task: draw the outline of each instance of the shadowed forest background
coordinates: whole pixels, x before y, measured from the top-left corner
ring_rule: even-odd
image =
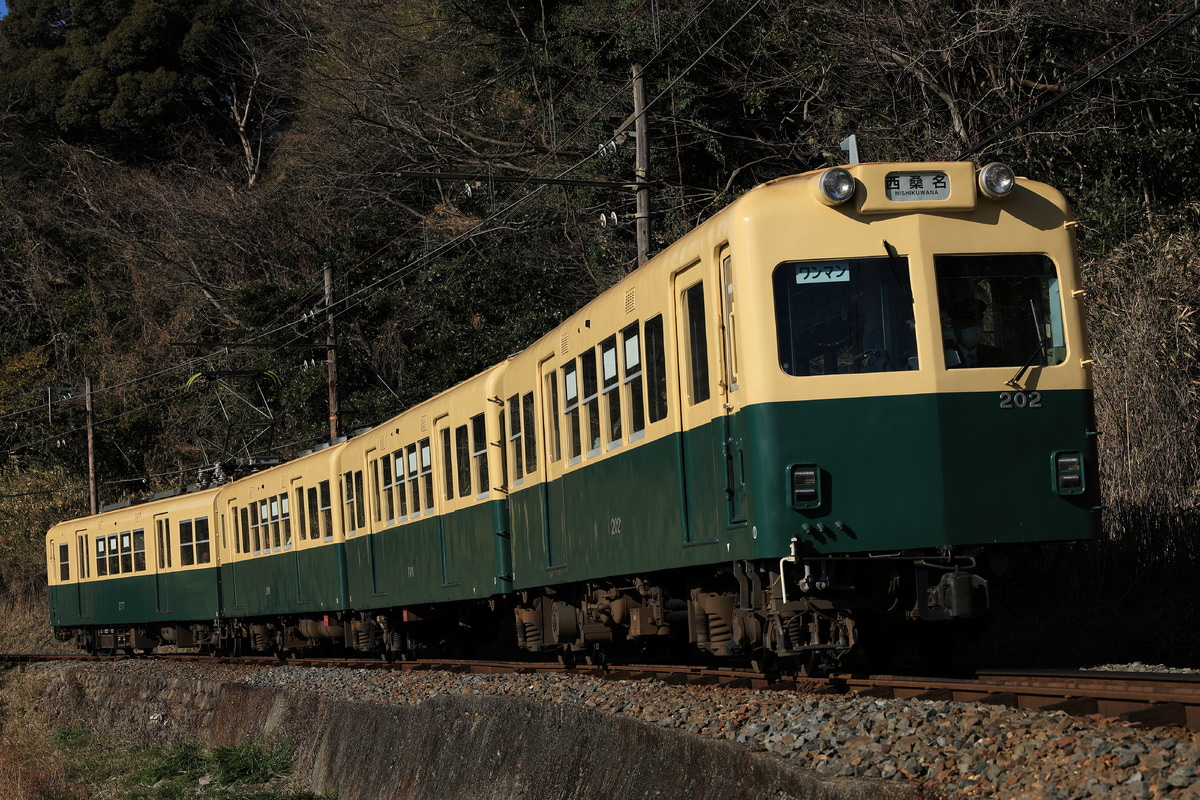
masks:
[[[785,0],[422,0],[10,0],[0,39],[0,598],[26,622],[0,633],[0,648],[18,651],[45,640],[43,534],[51,523],[88,512],[84,381],[93,382],[99,500],[109,503],[195,482],[201,468],[227,457],[284,458],[328,438],[327,405],[325,359],[324,269],[333,274],[343,432],[373,424],[511,354],[635,267],[634,194],[621,187],[548,184],[538,179],[627,183],[634,179],[634,143],[613,138],[631,114],[633,65],[644,66],[651,150],[653,253],[746,190],[766,180],[843,162],[838,142],[855,133],[863,161],[968,159],[1004,162],[1067,193],[1077,212],[1093,343],[1105,502],[1105,538],[1089,546],[1030,556],[1040,592],[1023,593],[1030,604],[1053,603],[1056,614],[1040,614],[1046,658],[1116,657],[1114,643],[1141,660],[1200,660],[1197,618],[1200,360],[1200,172],[1200,47],[1193,3],[1091,0],[912,0],[796,3]],[[1050,625],[1067,626],[1078,635],[1064,642]]]

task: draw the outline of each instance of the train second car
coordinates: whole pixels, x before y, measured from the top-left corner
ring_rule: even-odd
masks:
[[[218,596],[215,612],[184,627],[151,613],[120,616],[107,607],[137,575],[88,569],[109,559],[109,528],[132,529],[137,506],[59,525],[47,537],[53,624],[85,646],[181,641],[281,652],[333,644],[395,656],[503,642],[529,652],[601,658],[613,648],[678,648],[812,668],[834,666],[877,633],[985,617],[992,604],[988,566],[1011,546],[1087,539],[1095,535],[1099,509],[1090,371],[1072,216],[1061,194],[998,165],[943,163],[856,165],[783,178],[753,189],[611,288],[523,352],[359,437],[175,503],[209,503]],[[168,528],[167,537],[147,539],[147,571],[166,587],[189,576],[155,548],[178,548],[182,531]],[[75,596],[93,598],[91,618],[71,605]]]

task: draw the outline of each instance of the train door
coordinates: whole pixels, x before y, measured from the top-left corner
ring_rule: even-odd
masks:
[[[719,386],[722,397],[722,406],[725,411],[723,436],[726,484],[725,488],[727,524],[731,527],[744,525],[747,521],[745,505],[746,488],[745,461],[743,450],[743,428],[745,423],[739,414],[737,393],[739,388],[738,334],[732,258],[727,248],[722,248],[719,259],[720,269],[722,313],[721,318],[721,352],[724,374]]]
[[[549,570],[565,566],[566,518],[566,495],[564,475],[568,462],[564,457],[562,404],[564,395],[561,386],[564,378],[575,379],[574,361],[560,372],[553,354],[539,364],[539,379],[542,396],[543,441],[542,463],[546,466],[542,487],[544,508],[542,532],[544,567]],[[573,383],[571,389],[577,402],[578,385]]]
[[[172,614],[172,602],[170,589],[171,579],[170,573],[173,567],[172,548],[172,536],[169,516],[165,514],[155,514],[153,518],[154,538],[156,555],[155,562],[155,581],[157,610],[159,614]]]
[[[724,456],[725,424],[722,393],[717,387],[719,371],[713,369],[713,354],[720,351],[720,342],[710,332],[719,327],[711,324],[721,311],[715,283],[705,272],[700,261],[674,275],[676,314],[676,336],[679,402],[681,417],[680,447],[687,516],[683,542],[690,543],[717,541],[725,514],[726,465]]]

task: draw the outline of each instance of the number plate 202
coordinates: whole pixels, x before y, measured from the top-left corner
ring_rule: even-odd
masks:
[[[1021,409],[1026,408],[1037,409],[1042,408],[1042,398],[1041,393],[1036,391],[1026,392],[1022,391],[1008,392],[1000,392],[1000,397],[999,407],[1002,409]]]

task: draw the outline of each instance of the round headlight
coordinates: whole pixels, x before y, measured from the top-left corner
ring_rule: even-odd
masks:
[[[840,167],[834,167],[826,170],[819,178],[819,184],[821,195],[824,201],[830,205],[835,205],[843,203],[850,199],[855,191],[855,180],[849,171]]]
[[[1010,167],[1001,163],[995,162],[985,166],[979,171],[978,180],[981,191],[989,198],[998,199],[1006,196],[1015,188],[1016,175]]]

